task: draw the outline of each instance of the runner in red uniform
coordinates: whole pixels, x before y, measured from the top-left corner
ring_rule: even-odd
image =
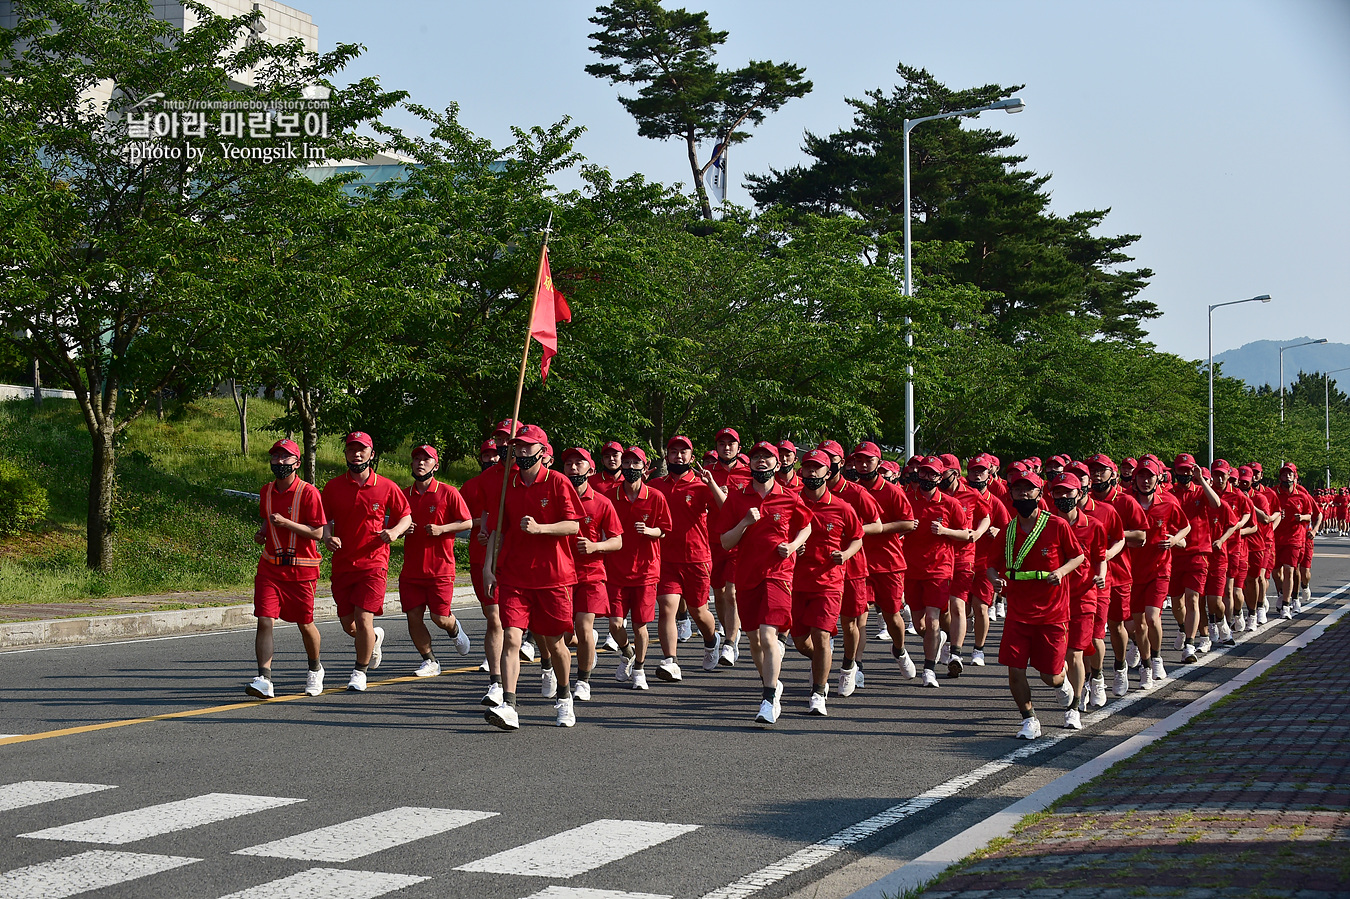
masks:
[[[1107,604],[1099,600],[1107,591],[1107,552],[1110,547],[1110,539],[1106,527],[1096,518],[1086,513],[1083,506],[1089,502],[1086,477],[1074,465],[1050,479],[1049,486],[1056,515],[1068,521],[1085,559],[1069,576],[1070,611],[1067,650],[1068,679],[1073,692],[1073,702],[1065,712],[1065,728],[1081,729],[1080,711],[1086,708],[1089,692],[1084,689],[1088,682],[1085,658],[1095,659],[1097,665],[1093,680],[1101,685],[1101,699],[1105,701],[1104,684],[1101,680],[1100,659],[1104,652],[1105,616]]]
[[[1143,689],[1150,689],[1167,677],[1161,656],[1162,625],[1161,612],[1169,588],[1173,549],[1185,546],[1191,526],[1182,508],[1172,496],[1159,490],[1163,472],[1161,462],[1145,457],[1135,469],[1135,497],[1144,513],[1146,524],[1145,540],[1141,546],[1132,547],[1130,560],[1133,582],[1130,604],[1136,628],[1136,639],[1141,659],[1140,683]]]
[[[502,631],[495,590],[488,591],[483,580],[489,535],[495,531],[504,465],[498,443],[493,438],[481,444],[479,455],[480,473],[467,480],[459,489],[474,522],[469,538],[469,561],[471,582],[484,616],[485,628],[483,643],[485,657],[480,669],[489,673],[488,695],[484,696],[484,704],[496,705],[501,703],[501,680],[499,665]],[[510,436],[501,437],[503,447]]]
[[[718,618],[722,626],[723,634],[718,665],[732,667],[739,658],[740,623],[737,610],[735,569],[737,553],[724,547],[720,539],[710,539],[711,559],[712,564],[710,578]],[[748,467],[741,459],[739,433],[730,427],[717,431],[714,442],[717,461],[710,469],[717,485],[725,492],[738,485],[743,486],[751,482]]]
[[[1302,554],[1309,527],[1314,518],[1315,508],[1308,494],[1297,483],[1298,470],[1294,463],[1286,463],[1280,470],[1276,501],[1282,517],[1274,531],[1276,588],[1280,599],[1280,612],[1286,619],[1292,619],[1296,609],[1298,583],[1296,570]]]
[[[443,630],[455,641],[456,652],[466,656],[472,647],[470,639],[457,620],[452,609],[456,573],[454,550],[456,535],[471,528],[473,521],[460,492],[450,484],[440,482],[434,477],[439,467],[439,455],[435,447],[423,443],[411,450],[410,469],[414,483],[404,490],[413,523],[405,534],[404,561],[399,578],[400,607],[407,617],[409,634],[423,661],[414,674],[419,677],[437,676],[442,672],[423,616],[429,611],[432,623]]]
[[[1112,548],[1121,540],[1123,545],[1114,554],[1108,553],[1108,592],[1107,627],[1113,651],[1114,695],[1125,696],[1129,688],[1127,648],[1133,640],[1137,648],[1137,633],[1131,607],[1131,598],[1133,578],[1130,565],[1131,547],[1143,546],[1148,523],[1137,501],[1118,483],[1116,463],[1106,454],[1097,454],[1087,460],[1092,480],[1093,503],[1088,506],[1088,512],[1108,526],[1108,535],[1113,537]],[[1121,528],[1118,535],[1106,519],[1105,512],[1108,508],[1116,513]]]
[[[1223,511],[1222,500],[1201,472],[1193,456],[1184,453],[1176,456],[1173,467],[1174,482],[1171,495],[1181,506],[1191,527],[1184,548],[1173,552],[1168,594],[1173,603],[1173,612],[1179,629],[1177,649],[1181,651],[1183,664],[1191,664],[1197,660],[1197,634],[1209,635],[1201,630],[1208,617],[1202,609],[1202,601],[1215,547],[1210,525],[1211,514]]]
[[[611,631],[619,641],[622,654],[614,678],[638,690],[648,690],[645,665],[650,638],[648,626],[654,619],[661,566],[661,540],[672,528],[672,519],[664,495],[643,482],[648,459],[641,448],[631,445],[621,456],[621,475],[625,481],[611,498],[624,533],[623,546],[608,559]],[[657,670],[657,677],[667,681],[679,681],[683,677],[673,656],[668,656]],[[634,653],[628,654],[624,640],[619,640],[625,616],[632,620]],[[675,608],[670,608],[670,617],[661,624],[673,634]]]
[[[940,622],[950,640],[939,653],[938,663],[947,665],[949,678],[959,677],[963,669],[962,651],[966,636],[968,611],[967,607],[975,583],[977,544],[989,528],[992,520],[988,504],[980,493],[961,481],[961,462],[953,454],[944,454],[941,458],[944,468],[939,487],[944,494],[957,500],[965,510],[968,527],[974,533],[971,541],[956,548],[948,608]]]
[[[980,667],[985,666],[985,645],[988,637],[993,610],[998,598],[990,581],[985,574],[991,565],[991,559],[1002,551],[1001,539],[1011,518],[1009,507],[993,490],[993,473],[997,464],[996,459],[988,454],[980,454],[968,461],[966,483],[970,488],[980,494],[988,509],[990,525],[976,543],[975,573],[970,592],[970,603],[974,618],[971,664]]]
[[[1237,525],[1236,531],[1226,543],[1227,553],[1227,581],[1224,598],[1228,639],[1246,630],[1246,614],[1244,590],[1249,564],[1249,535],[1256,532],[1255,512],[1250,498],[1237,487],[1238,470],[1222,459],[1216,461],[1213,470],[1215,486]]]
[[[344,440],[348,471],[327,483],[323,489],[323,501],[327,522],[322,537],[333,552],[331,586],[342,629],[355,640],[356,663],[346,689],[359,692],[366,690],[367,672],[381,666],[384,630],[374,626],[374,618],[383,614],[390,546],[413,522],[405,496],[395,483],[372,470],[373,442],[365,432],[352,432]]]
[[[617,441],[610,441],[600,448],[599,455],[600,463],[590,478],[592,487],[611,500],[615,491],[624,482],[620,471],[624,445]]]
[[[733,485],[719,514],[717,529],[723,547],[729,551],[739,546],[735,575],[740,618],[746,628],[751,652],[762,681],[762,698],[755,721],[764,726],[773,726],[781,710],[782,685],[779,676],[783,651],[777,633],[791,628],[791,596],[794,565],[797,553],[811,535],[811,515],[797,495],[785,489],[773,479],[779,464],[777,448],[768,442],[756,443],[751,454],[752,482]]]
[[[965,509],[957,500],[942,493],[937,487],[945,466],[938,457],[929,457],[919,464],[917,471],[919,478],[908,496],[918,526],[905,538],[904,551],[906,562],[903,593],[924,641],[923,687],[937,688],[936,663],[946,637],[940,625],[941,613],[949,607],[950,589],[957,549],[973,542],[974,532],[970,527]],[[892,626],[891,633],[897,646],[901,646],[903,638]]]
[[[776,478],[783,486],[795,492],[800,492],[803,484],[795,467],[798,460],[797,448],[791,440],[784,439],[778,442],[777,446],[779,451],[781,465]]]
[[[257,619],[255,646],[258,675],[245,689],[248,695],[267,699],[275,696],[271,669],[274,652],[274,624],[277,619],[296,623],[309,661],[305,694],[317,697],[323,690],[324,670],[320,661],[320,634],[313,622],[314,597],[319,576],[320,556],[314,541],[320,538],[326,520],[319,490],[296,475],[300,460],[300,449],[292,440],[278,440],[268,454],[275,480],[262,487],[259,509],[263,524],[254,538],[263,548],[254,582],[254,614]]]
[[[1234,595],[1233,582],[1236,568],[1245,564],[1245,546],[1240,534],[1250,521],[1249,503],[1243,495],[1232,489],[1229,481],[1233,470],[1226,460],[1218,459],[1212,469],[1212,485],[1223,502],[1223,509],[1211,515],[1211,534],[1215,535],[1215,549],[1205,590],[1207,607],[1210,617],[1209,636],[1211,643],[1232,646],[1236,643],[1233,637],[1232,627],[1237,610],[1237,601]]]
[[[1311,602],[1311,569],[1314,552],[1314,539],[1323,526],[1326,516],[1321,496],[1315,497],[1300,484],[1299,489],[1307,496],[1312,508],[1313,518],[1306,526],[1303,548],[1296,570],[1298,586],[1293,605],[1294,614],[1300,613],[1302,602]]]
[[[624,532],[610,500],[590,485],[593,463],[590,453],[581,447],[565,450],[561,457],[564,472],[578,493],[584,515],[574,542],[574,557],[578,579],[572,591],[573,625],[577,641],[577,681],[572,691],[575,701],[586,702],[591,700],[590,678],[597,661],[597,643],[594,624],[597,615],[607,619],[609,612],[609,593],[603,555],[621,549]],[[553,685],[556,693],[556,674]]]

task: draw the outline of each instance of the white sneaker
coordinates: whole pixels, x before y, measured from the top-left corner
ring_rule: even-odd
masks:
[[[1089,677],[1085,683],[1080,695],[1079,701],[1076,705],[1077,710],[1081,713],[1088,711],[1091,692],[1090,686],[1091,678]]]
[[[892,640],[888,628],[883,624],[877,633],[874,637],[875,640],[881,643],[890,643]]]
[[[271,680],[260,675],[245,687],[245,693],[256,698],[265,699],[274,698],[274,686]]]
[[[1141,666],[1139,675],[1140,681],[1139,687],[1143,691],[1150,691],[1154,686],[1151,669],[1148,667]]]
[[[705,647],[704,655],[702,663],[702,670],[709,672],[714,671],[718,666],[718,659],[721,647],[721,635],[715,635],[715,641],[713,647]]]
[[[776,682],[774,696],[772,702],[775,716],[775,720],[781,713],[781,699],[784,687],[781,681]]]
[[[493,707],[502,705],[504,701],[504,691],[503,686],[499,683],[491,683],[484,696],[480,701],[481,705]]]
[[[374,670],[379,668],[382,662],[382,648],[385,637],[385,630],[381,627],[374,627],[375,643],[370,660],[369,669]]]
[[[634,671],[634,661],[624,656],[620,656],[614,677],[617,682],[622,683],[627,683],[631,682]]]
[[[1246,628],[1246,618],[1244,614],[1239,614],[1234,616],[1231,628],[1231,634],[1236,635],[1243,633]]]
[[[732,645],[724,642],[720,648],[718,663],[721,667],[734,667],[736,659],[736,648]]]
[[[856,665],[854,670],[855,672],[855,687],[859,689],[863,688],[865,685],[865,678],[863,670],[860,665]]]
[[[963,664],[959,655],[948,653],[948,661],[947,665],[949,678],[958,678],[963,672]]]
[[[945,633],[940,647],[937,661],[939,665],[945,665],[950,661],[951,655],[951,648],[950,643],[946,638]]]
[[[1064,727],[1067,729],[1077,730],[1081,730],[1082,727],[1079,710],[1075,708],[1069,708],[1065,713]]]
[[[973,650],[970,661],[973,666],[980,667],[984,667],[986,663],[985,660],[985,653],[980,650]]]
[[[560,727],[573,727],[576,722],[576,717],[574,711],[573,698],[569,697],[564,699],[559,699],[555,702],[556,720],[556,725]]]
[[[311,696],[319,696],[323,691],[323,687],[325,671],[321,666],[319,669],[307,672],[307,677],[305,690],[305,694]]]
[[[602,648],[607,651],[612,652],[619,652],[619,646],[611,633],[607,636]]]
[[[850,696],[855,692],[856,686],[856,680],[855,675],[858,668],[842,669],[838,679],[838,692],[840,696],[846,697]]]
[[[939,651],[939,657],[943,657],[944,652],[950,652],[950,641],[945,631],[940,631],[939,634],[940,640]]]
[[[502,704],[485,710],[485,721],[503,730],[512,730],[519,729],[519,719],[516,709],[506,704]]]
[[[910,635],[917,635],[917,630],[914,624],[912,613],[907,606],[902,606],[901,615],[902,613],[902,620],[905,626],[906,633]]]
[[[1305,602],[1311,603],[1312,599],[1310,586],[1302,588],[1302,600]]]
[[[464,626],[460,623],[457,635],[455,638],[455,645],[457,653],[462,656],[467,655],[471,649],[471,640]]]
[[[1127,646],[1126,658],[1127,668],[1132,669],[1140,665],[1141,656],[1137,645],[1132,642]]]
[[[573,697],[576,701],[587,702],[591,700],[591,684],[587,681],[577,681],[572,688]]]
[[[1066,677],[1060,686],[1056,688],[1061,698],[1062,707],[1066,709],[1071,709],[1074,704],[1074,692],[1072,686]]]
[[[897,659],[897,663],[902,674],[906,679],[911,679],[915,677],[917,672],[917,668],[910,654],[906,651],[901,654]],[[861,681],[861,676],[858,680]],[[859,686],[862,686],[860,681]]]
[[[558,690],[558,681],[555,672],[550,669],[543,671],[541,675],[541,697],[547,699],[556,698]]]
[[[1170,597],[1164,599],[1163,606],[1161,607],[1165,610],[1168,610],[1172,608],[1172,601]]]
[[[637,668],[633,670],[630,683],[631,689],[644,691],[649,689],[648,683],[645,670],[641,668]]]
[[[349,691],[362,692],[366,691],[367,687],[367,674],[358,670],[354,670],[351,675],[346,689]]]
[[[478,668],[479,671],[490,672],[490,665],[488,659],[485,657],[483,661],[480,664]]]
[[[1267,611],[1264,604],[1257,609],[1255,622],[1258,626],[1267,624],[1268,618]],[[1249,630],[1255,630],[1249,626]]]
[[[1235,646],[1234,632],[1226,622],[1218,626],[1217,630],[1218,634],[1218,642],[1227,647]]]
[[[693,624],[691,618],[687,618],[677,621],[677,638],[679,642],[685,642],[692,638],[693,630]]]
[[[1302,601],[1301,592],[1295,595],[1292,602],[1293,612],[1298,615],[1302,610]]]
[[[1217,623],[1210,623],[1207,629],[1206,635],[1211,646],[1216,643],[1220,643],[1222,638],[1220,636],[1220,625]],[[1202,648],[1201,652],[1209,651],[1208,648]],[[1222,627],[1227,628],[1226,624]]]
[[[828,714],[826,708],[826,699],[824,695],[818,693],[812,692],[808,701],[808,714],[824,717]]]
[[[1039,720],[1034,716],[1024,720],[1016,738],[1029,741],[1037,739],[1041,736],[1041,728]]]
[[[1179,651],[1183,650],[1186,640],[1184,633],[1178,633],[1174,642],[1174,650]]]
[[[1207,633],[1200,636],[1195,647],[1198,653],[1202,654],[1210,652],[1213,647],[1213,641],[1209,634]]]
[[[427,659],[422,661],[421,665],[414,671],[414,676],[421,678],[439,676],[442,672],[442,668],[438,661],[431,659]]]
[[[658,679],[669,682],[680,682],[682,679],[682,672],[680,667],[674,658],[666,658],[656,667],[655,674]]]
[[[536,660],[537,652],[535,645],[527,641],[523,641],[520,648],[520,656],[522,661],[533,662]]]
[[[1182,650],[1182,664],[1194,664],[1197,660],[1197,651],[1195,647],[1190,644],[1185,644]]]
[[[1123,669],[1115,672],[1113,683],[1113,694],[1118,697],[1122,697],[1128,694],[1129,688],[1129,678],[1127,669]]]
[[[1163,660],[1159,657],[1155,657],[1151,660],[1152,666],[1152,671],[1153,679],[1155,683],[1161,682],[1167,678],[1167,674],[1163,664]]]
[[[763,726],[771,726],[777,721],[777,715],[774,704],[771,700],[765,699],[761,701],[758,712],[755,718],[755,722]]]
[[[934,669],[924,668],[922,675],[922,686],[929,688],[937,688],[939,685]]]
[[[1105,706],[1107,701],[1105,682],[1104,676],[1100,678],[1089,678],[1090,687],[1089,708],[1101,708]]]

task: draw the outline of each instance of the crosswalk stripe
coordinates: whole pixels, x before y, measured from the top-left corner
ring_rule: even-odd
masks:
[[[627,820],[601,819],[554,836],[532,842],[455,868],[459,871],[565,878],[580,874],[697,829],[700,825],[689,825]]]
[[[115,785],[43,781],[23,781],[0,786],[0,811],[6,811],[105,790],[115,789]]]
[[[0,895],[12,899],[60,899],[134,880],[200,861],[196,858],[181,857],[103,850],[91,851],[13,870],[0,875]]]
[[[673,897],[654,894],[607,890],[601,889],[568,887],[553,885],[524,898],[528,899],[673,899]]]
[[[20,835],[27,838],[59,840],[118,845],[134,842],[151,837],[196,827],[303,801],[299,799],[235,794],[213,793],[200,796],[59,826]]]
[[[293,875],[230,894],[220,899],[370,899],[423,882],[429,878],[421,876],[329,868],[314,868]]]
[[[494,816],[499,813],[468,810],[402,807],[239,850],[233,854],[264,856],[316,862],[346,862],[409,842],[455,829]]]

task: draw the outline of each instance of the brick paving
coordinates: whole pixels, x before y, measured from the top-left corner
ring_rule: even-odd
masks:
[[[1343,620],[1314,642],[1188,724],[1063,799],[1042,816],[1030,819],[1013,836],[921,894],[926,899],[970,899],[1009,896],[1064,899],[1106,899],[1110,897],[1297,897],[1303,899],[1350,896],[1350,624]]]

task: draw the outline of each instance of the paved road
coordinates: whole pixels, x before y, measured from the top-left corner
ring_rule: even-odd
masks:
[[[68,733],[0,745],[0,890],[5,897],[113,896],[363,896],[601,897],[597,889],[670,897],[776,897],[828,882],[821,896],[844,889],[840,871],[884,846],[890,858],[912,857],[1168,713],[1249,664],[1320,616],[1307,613],[1209,659],[1159,691],[1111,702],[1080,734],[1062,732],[1052,691],[1036,688],[1047,738],[1030,745],[1013,740],[1019,721],[998,666],[975,669],[933,692],[901,679],[884,647],[873,643],[867,658],[868,686],[850,699],[832,699],[829,719],[806,717],[806,661],[789,657],[784,717],[771,733],[750,726],[758,698],[752,667],[704,674],[688,651],[685,683],[635,694],[613,683],[606,659],[592,703],[578,706],[578,727],[552,728],[552,706],[523,688],[521,732],[506,734],[483,724],[477,650],[460,669],[449,645],[439,647],[450,672],[431,681],[408,679],[418,659],[397,619],[389,618],[385,662],[366,695],[340,693],[261,704],[243,702],[242,685],[253,675],[249,632],[0,654],[0,674],[8,686],[0,734]],[[1333,540],[1318,563],[1315,596],[1350,583],[1350,541]],[[303,685],[303,654],[292,630],[282,635],[276,666],[279,695],[295,695]],[[323,626],[330,687],[345,685],[351,643],[332,625]],[[465,615],[476,638],[482,623]]]

